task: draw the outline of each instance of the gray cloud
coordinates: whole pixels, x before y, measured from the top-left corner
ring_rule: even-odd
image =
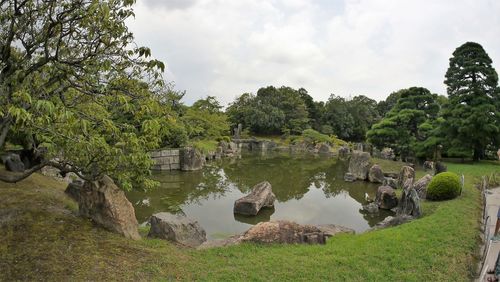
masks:
[[[146,0],[137,2],[136,18],[128,23],[139,44],[151,47],[155,56],[167,63],[168,72],[166,79],[175,81],[178,88],[187,90],[186,101],[190,102],[207,95],[215,95],[224,103],[230,102],[237,96],[245,92],[256,92],[258,88],[269,85],[303,87],[317,100],[326,100],[331,93],[343,96],[362,94],[378,100],[401,88],[422,86],[440,94],[445,94],[444,75],[448,66],[448,60],[455,48],[468,41],[475,41],[482,44],[493,60],[495,68],[500,72],[500,1],[490,0],[452,0],[432,1],[414,0],[402,1],[380,0],[311,1],[305,0],[238,0],[161,1]]]

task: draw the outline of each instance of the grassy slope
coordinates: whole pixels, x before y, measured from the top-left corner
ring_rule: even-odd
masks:
[[[423,203],[425,216],[420,220],[390,229],[356,235],[343,235],[329,239],[327,246],[269,246],[247,245],[201,251],[181,249],[167,242],[156,240],[131,241],[93,226],[91,222],[74,216],[76,205],[63,193],[64,185],[40,175],[35,175],[18,184],[0,184],[0,280],[129,280],[169,280],[173,279],[230,280],[352,280],[387,281],[392,280],[419,281],[423,280],[440,281],[456,281],[469,280],[474,267],[473,256],[477,249],[479,220],[481,209],[479,192],[472,186],[478,176],[500,170],[500,166],[492,162],[472,165],[449,164],[449,170],[466,174],[466,188],[462,196],[455,200],[438,203]]]

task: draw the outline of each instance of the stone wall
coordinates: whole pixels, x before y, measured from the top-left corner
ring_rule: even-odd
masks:
[[[165,149],[163,150],[155,151],[151,152],[151,157],[155,163],[152,168],[152,170],[162,171],[169,170],[181,170],[180,157],[180,149]]]

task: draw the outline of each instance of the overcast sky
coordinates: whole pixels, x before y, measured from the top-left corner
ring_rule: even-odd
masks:
[[[443,82],[449,59],[456,48],[467,41],[479,42],[493,60],[494,67],[500,72],[500,0],[271,0],[138,0],[135,9],[136,18],[129,21],[129,27],[134,32],[138,45],[150,47],[155,57],[166,63],[168,69],[165,74],[166,80],[175,82],[177,89],[187,91],[185,102],[189,104],[208,95],[216,96],[224,105],[245,92],[255,93],[260,87],[285,85],[295,88],[304,87],[314,99],[326,101],[331,93],[345,97],[363,94],[377,100],[385,99],[392,91],[413,86],[423,86],[438,94],[446,94]]]

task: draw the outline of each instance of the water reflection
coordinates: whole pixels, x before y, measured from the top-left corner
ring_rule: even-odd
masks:
[[[375,197],[377,185],[366,182],[345,183],[342,176],[347,169],[347,164],[334,158],[305,155],[293,155],[276,153],[265,155],[249,154],[238,160],[213,162],[201,171],[189,172],[172,171],[155,174],[155,178],[161,183],[160,187],[149,191],[128,191],[127,196],[134,205],[139,222],[145,222],[152,213],[164,211],[175,213],[182,213],[199,221],[206,231],[210,239],[242,232],[258,222],[281,219],[287,219],[306,224],[340,224],[354,229],[358,232],[362,232],[382,220],[387,214],[369,215],[360,211],[362,204],[366,204],[365,193]],[[245,217],[232,214],[234,201],[248,193],[254,185],[265,180],[269,181],[277,198],[274,209],[264,209],[256,217]]]

